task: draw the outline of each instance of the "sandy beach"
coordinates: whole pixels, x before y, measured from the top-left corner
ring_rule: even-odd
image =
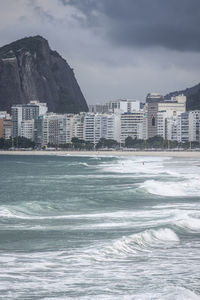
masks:
[[[17,150],[15,151],[0,151],[0,155],[58,155],[63,156],[67,155],[78,156],[156,156],[181,157],[185,157],[200,158],[200,151],[46,151],[34,150],[28,151],[30,150],[24,151]]]

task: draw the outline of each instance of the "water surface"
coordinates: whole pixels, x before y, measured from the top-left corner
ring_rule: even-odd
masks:
[[[158,299],[200,299],[200,159],[189,158],[147,157],[104,157],[88,156],[84,157],[60,156],[6,156],[0,155],[0,299],[7,299]]]

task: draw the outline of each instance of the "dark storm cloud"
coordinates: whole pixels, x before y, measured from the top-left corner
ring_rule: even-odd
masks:
[[[100,27],[108,39],[115,44],[128,46],[139,47],[158,46],[174,50],[183,51],[200,51],[200,0],[60,0],[65,6],[70,5],[75,7],[82,12],[86,18],[85,23],[92,28]]]

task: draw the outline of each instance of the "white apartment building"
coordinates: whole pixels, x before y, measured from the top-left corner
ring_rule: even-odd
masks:
[[[96,145],[101,138],[111,139],[115,140],[119,142],[120,140],[120,115],[116,114],[98,114],[88,113],[84,115],[83,135],[83,139]]]
[[[71,142],[73,130],[72,131],[73,118],[74,114],[61,114],[49,113],[51,114],[47,114],[43,117],[42,128],[42,145],[44,146],[48,144],[49,143],[56,145],[62,144],[69,143]]]
[[[180,142],[188,142],[189,140],[189,112],[184,112],[186,113],[183,113],[178,116],[177,129],[177,141]]]
[[[10,119],[11,117],[9,113],[6,112],[8,111],[0,111],[0,119]]]
[[[34,141],[34,119],[30,120],[23,120],[21,123],[21,132],[20,136],[23,137],[24,137],[33,141]]]
[[[12,131],[13,137],[20,136],[21,136],[21,125],[22,121],[36,119],[40,116],[46,114],[47,110],[47,104],[45,103],[41,103],[37,101],[31,101],[31,102],[27,104],[23,104],[13,105],[11,109],[12,120],[12,124],[13,126]]]
[[[165,121],[166,130],[165,139],[173,141],[177,141],[178,129],[178,116],[171,116],[173,117],[166,118]]]
[[[116,114],[107,114],[106,117],[106,133],[104,137],[107,139],[111,139],[116,141],[119,142],[120,142],[121,129],[120,122],[120,115]]]
[[[84,121],[85,113],[79,113],[81,114],[76,114],[73,116],[72,125],[72,137],[76,137],[81,140],[83,140],[84,139],[83,134]]]
[[[123,143],[124,143],[126,138],[129,137],[140,139],[143,139],[143,121],[144,113],[141,111],[136,111],[138,112],[121,114],[121,125],[120,134],[121,132],[120,138],[120,142]]]
[[[164,140],[166,137],[166,121],[167,115],[166,111],[162,111],[164,112],[158,112],[157,115],[157,135],[161,136]]]
[[[111,101],[108,103],[109,111],[109,112],[113,113],[117,113],[121,114],[126,113],[130,113],[135,111],[139,111],[140,109],[140,102],[141,101],[137,100],[126,99],[128,100],[121,99],[117,99],[119,100]]]
[[[83,131],[83,139],[88,142],[95,143],[95,114],[93,113],[87,113],[84,118]]]
[[[189,141],[193,141],[200,142],[200,110],[189,111]]]

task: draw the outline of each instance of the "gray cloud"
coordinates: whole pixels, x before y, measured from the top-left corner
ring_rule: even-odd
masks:
[[[199,11],[200,0],[187,0],[99,0],[20,0],[16,1],[8,0],[2,2],[0,14],[0,46],[6,44],[23,37],[40,34],[48,40],[52,49],[57,50],[75,70],[75,74],[88,103],[104,102],[110,99],[123,98],[132,98],[143,100],[148,92],[160,92],[164,94],[174,90],[180,90],[194,85],[199,82],[200,75],[199,26]]]
[[[200,51],[200,0],[60,0],[65,6],[70,5],[75,7],[81,11],[86,16],[87,24],[92,28],[101,27],[107,37],[112,43],[132,47],[153,47],[157,46],[180,51]]]

